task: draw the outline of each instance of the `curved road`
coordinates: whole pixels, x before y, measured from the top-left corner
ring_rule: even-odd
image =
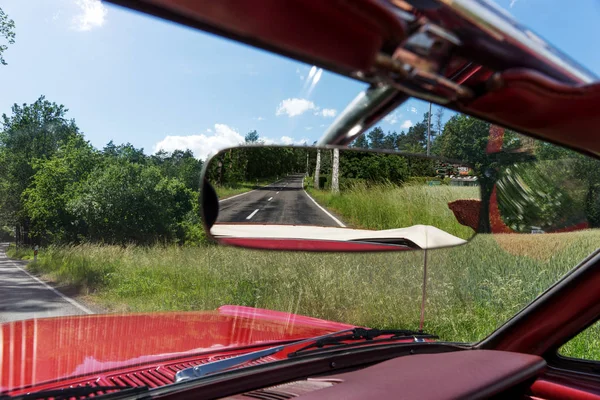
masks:
[[[303,189],[303,181],[304,175],[298,174],[289,176],[271,184],[255,190],[221,200],[219,204],[219,214],[216,223],[249,223],[323,226],[328,227],[345,227],[341,221],[317,204]]]
[[[24,268],[25,262],[8,259],[5,253],[9,243],[0,243],[0,323],[35,318],[40,318],[71,315],[80,315],[93,313],[89,309],[59,292],[47,284],[26,272]]]

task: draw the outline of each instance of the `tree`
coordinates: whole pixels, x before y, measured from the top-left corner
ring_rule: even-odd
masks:
[[[351,147],[358,148],[367,149],[369,148],[369,144],[367,136],[365,134],[361,134],[360,136],[355,139],[351,146]]]
[[[254,130],[249,132],[248,132],[245,137],[245,142],[247,143],[251,143],[253,144],[258,142],[259,140],[259,136],[256,130]]]
[[[398,149],[404,151],[415,153],[425,153],[427,142],[427,126],[429,117],[429,113],[427,111],[424,115],[423,120],[410,127],[407,133],[398,139],[399,145]],[[430,127],[432,139],[435,137],[435,133],[434,128]]]
[[[99,153],[80,135],[76,135],[57,151],[56,155],[49,159],[39,159],[34,164],[35,173],[32,178],[31,186],[23,192],[24,210],[31,221],[31,232],[32,236],[52,242],[73,242],[78,241],[81,231],[74,215],[67,210],[66,206],[72,199],[76,190],[87,178],[91,172],[99,164]]]
[[[319,148],[317,151],[316,162],[314,178],[314,188],[319,190],[320,186],[320,179],[321,159],[321,151]]]
[[[333,151],[332,173],[332,177],[331,188],[333,193],[339,193],[339,149],[337,148],[336,147]]]
[[[167,241],[182,240],[185,234],[181,226],[193,206],[194,194],[179,180],[162,176],[159,167],[132,163],[124,160],[111,160],[105,167],[95,169],[84,183],[79,186],[76,193],[67,205],[67,210],[75,216],[87,240],[118,244],[138,243],[145,244]]]
[[[591,228],[596,228],[600,227],[600,161],[591,157],[578,154],[575,157],[575,175],[587,185],[584,203],[584,210],[588,223]]]
[[[388,134],[384,137],[382,149],[394,150],[397,149],[397,144],[399,139],[399,135],[395,132],[388,132]]]
[[[11,116],[2,115],[2,130],[0,134],[0,211],[2,215],[2,219],[8,223],[16,224],[19,232],[21,226],[28,224],[28,219],[23,213],[23,206],[21,195],[29,185],[34,172],[33,166],[36,160],[51,158],[61,146],[67,143],[70,139],[79,134],[75,121],[66,118],[67,109],[63,106],[47,100],[42,96],[32,104],[13,105]]]
[[[15,24],[13,20],[9,18],[7,14],[0,8],[0,37],[6,40],[7,44],[0,44],[0,64],[7,65],[7,64],[3,56],[4,51],[8,50],[8,45],[11,45],[15,43]]]
[[[384,148],[385,137],[385,133],[383,131],[380,127],[375,127],[375,128],[368,132],[367,135],[369,142],[369,147],[375,149],[380,149]]]
[[[190,190],[198,191],[200,187],[200,177],[203,165],[203,161],[196,159],[191,150],[176,150],[171,153],[162,150],[151,156],[151,162],[160,168],[164,176],[172,178],[179,178]]]
[[[103,154],[108,157],[112,157],[126,160],[133,163],[145,163],[147,158],[142,147],[138,149],[128,142],[128,143],[119,145],[115,145],[112,140],[103,148]]]
[[[493,162],[486,150],[488,143],[490,124],[486,122],[474,118],[459,114],[454,116],[446,123],[443,133],[439,138],[440,142],[440,152],[443,157],[455,159],[471,164],[478,179],[482,192],[482,207],[481,211],[482,215],[489,215],[489,203],[496,178],[492,175],[493,171]],[[482,224],[479,229],[485,233],[490,232],[489,218],[481,218]]]

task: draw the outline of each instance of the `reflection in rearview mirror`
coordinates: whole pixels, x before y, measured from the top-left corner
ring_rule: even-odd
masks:
[[[214,188],[218,197],[218,216],[209,231],[216,240],[224,243],[249,247],[274,249],[328,251],[393,251],[447,247],[463,244],[474,235],[479,219],[480,191],[477,179],[468,166],[419,156],[356,150],[306,147],[251,146],[228,149],[211,158],[205,169],[205,181]]]

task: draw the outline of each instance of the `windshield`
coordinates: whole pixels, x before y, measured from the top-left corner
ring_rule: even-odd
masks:
[[[208,172],[220,201],[261,189],[269,195],[240,197],[224,205],[211,235],[231,236],[231,223],[291,226],[286,230],[265,230],[261,235],[302,237],[306,225],[330,229],[318,238],[352,241],[398,240],[412,251],[392,253],[321,253],[262,251],[215,245],[210,239],[200,217],[201,174],[209,157],[226,148],[243,144],[312,146],[366,84],[312,66],[94,0],[41,1],[34,7],[22,0],[3,1],[0,16],[0,95],[0,236],[0,338],[8,351],[0,351],[0,367],[21,372],[0,377],[0,391],[79,376],[77,383],[93,382],[99,371],[168,365],[145,384],[152,387],[173,381],[178,370],[233,355],[238,349],[261,348],[357,327],[420,330],[424,259],[428,268],[423,330],[447,342],[475,342],[484,338],[598,248],[600,219],[599,161],[507,130],[497,131],[490,124],[420,100],[409,99],[351,144],[352,149],[382,149],[457,159],[465,164],[388,161],[392,158],[341,154],[339,188],[332,191],[333,151],[318,154],[304,152],[284,178],[268,158],[256,158],[251,171],[246,164],[222,171],[218,165]],[[555,30],[584,1],[550,16],[551,8],[529,0],[506,0],[501,5],[599,76],[600,53],[589,50],[581,36],[600,37],[597,24],[581,22],[575,34]],[[405,229],[427,224],[452,237],[454,247],[423,252],[416,233],[373,236],[378,231]],[[479,205],[493,198],[498,218],[476,236]],[[290,199],[272,218],[255,206],[259,200],[275,204],[277,194]],[[598,19],[598,5],[593,1],[577,17]],[[493,165],[495,186],[484,186]],[[493,157],[495,153],[512,155],[507,162]],[[302,198],[307,208],[295,207]]]

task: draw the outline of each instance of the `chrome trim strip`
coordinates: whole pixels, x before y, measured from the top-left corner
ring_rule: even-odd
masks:
[[[529,53],[543,63],[555,68],[559,72],[568,76],[579,83],[584,84],[591,83],[599,79],[593,73],[585,69],[531,31],[521,26],[507,13],[491,1],[479,0],[438,0],[450,8],[458,15],[472,23],[498,41],[504,41]]]

